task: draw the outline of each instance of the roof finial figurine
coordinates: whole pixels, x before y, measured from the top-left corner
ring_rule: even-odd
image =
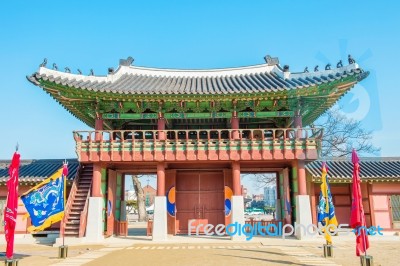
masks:
[[[58,70],[58,68],[56,64],[57,63],[53,63],[53,70]]]
[[[127,59],[120,59],[119,65],[122,66],[131,66],[134,60],[134,57],[133,59],[130,55]]]
[[[66,67],[65,68],[65,72],[67,73],[71,73],[71,72],[70,68]]]
[[[277,65],[279,64],[279,60],[278,57],[276,57],[272,58],[270,55],[266,55],[264,58],[264,59],[266,62],[268,66],[272,66]]]
[[[335,67],[339,68],[343,67],[343,64],[341,59],[337,64],[337,66]]]
[[[89,76],[94,76],[94,73],[93,69],[90,69],[90,73]]]
[[[348,60],[349,64],[353,64],[357,62],[352,58],[352,57],[349,53],[348,58]]]
[[[303,72],[305,73],[309,73],[308,67],[307,66],[305,67]]]
[[[110,67],[108,69],[108,74],[113,74],[114,72],[114,68]]]
[[[82,75],[82,71],[79,69],[77,69],[78,74],[81,75]]]
[[[43,62],[40,64],[40,67],[46,67],[47,62],[47,58],[44,58]]]
[[[314,69],[314,72],[318,72],[319,71],[318,68],[320,66],[316,65]]]
[[[331,64],[329,63],[325,66],[325,70],[331,70]]]
[[[283,72],[289,72],[289,65],[284,65],[283,70]]]

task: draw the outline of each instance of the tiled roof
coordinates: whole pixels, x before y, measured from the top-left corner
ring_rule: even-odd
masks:
[[[41,159],[37,160],[21,160],[19,172],[19,182],[39,182],[44,179],[49,177],[62,167],[64,159]],[[68,175],[68,180],[73,180],[76,174],[79,164],[78,159],[67,159],[69,172]],[[0,182],[6,182],[9,177],[8,171],[11,161],[0,161]]]
[[[187,70],[165,69],[148,68],[132,66],[120,66],[116,71],[105,76],[86,76],[78,74],[67,73],[56,70],[52,70],[44,67],[40,67],[39,71],[28,77],[28,80],[37,85],[41,85],[39,81],[48,81],[53,83],[75,88],[91,91],[100,92],[130,94],[211,94],[255,93],[266,92],[279,92],[277,91],[305,88],[322,84],[342,79],[349,76],[355,76],[360,80],[366,77],[368,73],[359,68],[358,64],[355,63],[336,69],[305,73],[296,73],[284,72],[279,65],[272,65],[265,64],[247,67],[204,70]]]
[[[360,179],[400,179],[400,157],[383,157],[381,158],[360,158]],[[353,165],[350,159],[337,158],[326,160],[328,168],[328,177],[335,179],[351,179],[352,177]],[[306,164],[306,170],[310,173],[312,177],[317,179],[321,177],[321,171],[322,161],[314,161]]]

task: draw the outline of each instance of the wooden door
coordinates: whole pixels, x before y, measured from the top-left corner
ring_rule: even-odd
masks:
[[[224,216],[224,186],[223,171],[208,172],[196,172],[182,171],[177,173],[176,182],[176,211],[177,233],[182,234],[188,233],[188,224],[189,220],[195,219],[197,223],[206,223],[216,225],[225,223]]]
[[[115,210],[115,201],[116,195],[115,195],[117,183],[117,180],[116,171],[110,170],[108,170],[107,194],[106,215],[107,224],[106,237],[112,236],[114,232]]]
[[[208,224],[212,224],[215,226],[218,224],[225,224],[224,211],[224,179],[223,172],[206,172],[200,174],[200,202],[199,206],[202,211],[202,219],[208,220]]]

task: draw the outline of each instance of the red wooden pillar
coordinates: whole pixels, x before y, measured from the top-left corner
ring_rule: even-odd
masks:
[[[107,216],[106,214],[107,219],[106,226],[107,224],[106,233],[106,237],[112,236],[115,232],[114,227],[115,229],[115,212],[116,208],[115,204],[116,202],[117,176],[116,171],[112,170],[108,170],[107,194],[107,206],[106,204],[107,211],[106,209]]]
[[[241,190],[240,173],[240,163],[238,162],[233,162],[232,165],[232,171],[233,189],[233,195],[236,196],[241,196]]]
[[[92,189],[91,196],[94,197],[102,197],[101,188],[101,165],[98,163],[94,163],[93,168],[93,174],[92,185]]]
[[[312,220],[313,224],[318,224],[317,217],[317,212],[316,207],[317,201],[315,193],[315,184],[312,180],[309,185],[310,185],[309,189],[310,193],[311,210],[312,216]]]
[[[296,114],[294,118],[294,126],[297,130],[296,137],[298,138],[302,138],[302,130],[301,132],[302,124],[302,115],[300,114],[300,110],[298,110],[297,109]]]
[[[158,118],[157,128],[158,132],[158,140],[165,140],[165,131],[164,133],[166,121],[165,120],[163,117],[159,117],[161,118]]]
[[[157,162],[157,196],[165,196],[165,165],[163,162],[159,162],[158,164]]]
[[[103,119],[101,118],[96,118],[95,121],[95,130],[98,131],[102,131],[103,129]],[[97,133],[96,131],[95,135],[95,139],[96,141],[100,141],[101,139],[101,133]]]
[[[234,129],[239,129],[239,118],[235,116],[237,115],[234,113],[232,118],[231,119],[231,128]],[[232,137],[233,139],[237,139],[241,138],[239,136],[239,132],[238,130],[234,130],[233,133]]]
[[[303,160],[298,160],[297,163],[297,168],[298,174],[297,172],[298,186],[298,195],[307,195],[306,182],[306,176],[305,169],[305,165]]]

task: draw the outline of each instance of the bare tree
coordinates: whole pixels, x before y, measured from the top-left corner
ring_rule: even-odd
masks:
[[[373,132],[363,128],[361,122],[347,117],[341,113],[339,108],[335,108],[329,110],[316,121],[315,126],[324,128],[324,130],[322,142],[321,157],[344,157],[350,155],[353,148],[360,154],[375,154],[381,149],[374,146],[371,142]]]
[[[244,174],[242,177],[244,178],[249,177],[252,181],[253,182],[255,187],[260,188],[267,187],[265,186],[271,185],[275,185],[276,183],[276,175],[273,173],[257,173],[253,174]]]
[[[132,175],[132,180],[134,189],[137,197],[138,215],[138,221],[140,222],[147,221],[148,218],[147,215],[145,204],[145,198],[144,191],[143,189],[138,175]]]
[[[334,108],[329,110],[318,119],[313,126],[323,128],[324,131],[322,139],[321,156],[322,158],[329,157],[345,157],[351,154],[353,148],[361,155],[375,154],[380,151],[380,148],[374,146],[371,141],[373,132],[363,128],[361,122],[347,117],[341,113],[339,108]],[[255,185],[260,188],[264,187],[275,182],[275,176],[270,174],[254,174],[256,175],[249,174]]]

